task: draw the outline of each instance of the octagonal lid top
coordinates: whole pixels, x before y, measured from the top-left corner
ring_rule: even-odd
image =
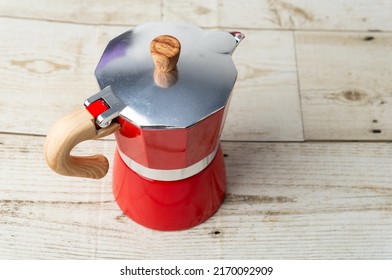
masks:
[[[194,25],[163,22],[157,22],[140,25],[110,41],[95,71],[96,78],[102,91],[106,97],[103,98],[113,111],[117,111],[118,115],[143,128],[185,128],[193,125],[224,107],[228,101],[237,76],[237,72],[232,60],[231,55],[237,45],[242,40],[243,36],[240,32],[206,31]]]

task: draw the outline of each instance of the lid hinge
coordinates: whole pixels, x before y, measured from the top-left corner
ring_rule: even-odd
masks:
[[[88,107],[97,101],[102,100],[107,110],[100,112],[98,116],[94,116],[96,119],[96,123],[99,127],[104,128],[110,125],[113,119],[119,116],[121,110],[125,108],[125,106],[115,95],[112,90],[110,86],[107,86],[96,94],[85,100],[84,105]]]

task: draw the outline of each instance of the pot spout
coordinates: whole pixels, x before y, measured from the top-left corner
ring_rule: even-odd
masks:
[[[233,49],[231,53],[233,53],[234,52],[236,48],[239,44],[245,37],[246,36],[242,33],[237,31],[232,31],[234,32],[229,32],[235,39],[236,40],[236,44]]]

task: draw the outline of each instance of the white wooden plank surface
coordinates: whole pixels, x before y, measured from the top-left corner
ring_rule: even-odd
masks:
[[[228,140],[251,140],[274,141],[278,140],[299,141],[303,140],[302,122],[297,77],[293,37],[292,32],[260,31],[254,31],[248,30],[244,32],[246,37],[238,47],[233,55],[238,71],[238,79],[234,89],[225,127],[221,138]]]
[[[245,1],[229,0],[202,0],[198,1],[186,0],[140,0],[126,1],[116,0],[112,1],[96,0],[79,1],[75,0],[61,0],[56,2],[45,0],[21,0],[17,1],[3,0],[0,4],[0,16],[9,17],[37,19],[88,24],[129,25],[136,25],[146,21],[165,20],[177,20],[191,22],[204,27],[222,27],[264,29],[329,30],[356,30],[360,31],[375,30],[392,31],[391,13],[392,2],[387,0],[352,0],[348,1],[334,0],[320,2],[319,0],[249,0]]]
[[[208,0],[197,1],[187,0],[163,0],[163,20],[175,20],[190,21],[201,26],[214,27],[220,27],[270,29],[320,30],[355,30],[362,31],[375,30],[392,31],[391,13],[392,9],[392,2],[387,0],[378,0],[374,1],[364,0],[347,1],[333,0],[328,1],[310,0],[250,0],[246,1],[228,0],[216,0],[212,1]]]
[[[392,138],[392,82],[391,78],[392,52],[392,35],[382,33],[296,32],[296,43],[305,137],[307,139],[368,140],[388,140]]]
[[[2,78],[0,110],[0,131],[20,133],[46,134],[51,124],[66,113],[81,107],[85,99],[98,91],[98,86],[93,73],[101,55],[109,40],[118,34],[128,30],[123,27],[106,27],[45,22],[41,21],[0,18],[0,29],[3,39],[0,45],[1,54],[0,59],[0,74]]]
[[[176,1],[57,1],[55,5],[47,0],[21,1],[2,0],[0,4],[0,66],[2,80],[0,106],[0,259],[91,259],[114,258],[147,259],[204,259],[219,258],[234,259],[392,259],[392,231],[391,144],[381,142],[343,142],[277,143],[247,142],[268,140],[295,141],[304,140],[298,95],[300,90],[306,139],[391,140],[391,81],[391,34],[346,31],[392,30],[391,2],[386,0],[366,1],[302,1],[298,0],[276,1]],[[43,158],[43,136],[55,119],[80,106],[84,99],[98,90],[93,71],[108,41],[136,24],[160,19],[192,22],[203,27],[243,31],[248,36],[233,55],[239,74],[223,136],[227,140],[241,140],[241,142],[223,142],[228,176],[228,192],[225,202],[216,215],[205,223],[190,230],[177,232],[159,232],[143,228],[124,216],[113,200],[110,175],[99,181],[59,176],[48,169]],[[76,154],[103,153],[111,159],[116,143],[111,139],[85,142],[76,148]]]
[[[116,0],[107,1],[103,0],[60,0],[55,2],[48,0],[21,0],[19,1],[5,0],[0,1],[0,16],[15,18],[30,19],[47,20],[53,22],[66,22],[86,24],[125,25],[131,26],[139,24],[146,21],[157,21],[161,20],[161,0],[134,0],[130,1]]]
[[[0,258],[24,259],[37,258],[43,259],[72,258],[81,259],[90,258],[171,259],[251,258],[270,259],[304,258],[337,259],[390,259],[392,255],[392,199],[391,176],[392,160],[390,155],[392,148],[388,143],[223,143],[228,174],[228,194],[222,207],[215,216],[202,225],[186,231],[172,232],[160,232],[143,228],[124,216],[113,201],[109,176],[99,181],[59,176],[50,171],[43,159],[43,137],[8,135],[0,135]],[[93,141],[79,147],[78,153],[102,152],[108,156],[112,154],[115,142],[110,141]]]
[[[386,143],[243,143],[227,142],[223,143],[228,174],[228,194],[222,207],[214,217],[205,223],[191,230],[176,232],[161,232],[145,229],[124,216],[113,201],[109,175],[100,181],[59,176],[50,171],[42,159],[42,137],[1,135],[0,228],[0,258],[148,258],[180,259],[229,258],[261,258],[266,259],[301,258],[354,258],[367,259],[392,257],[392,218],[391,157],[392,147]],[[102,152],[106,155],[112,155],[115,141],[92,141],[87,145],[81,145],[78,153]]]
[[[3,41],[0,47],[2,53],[0,75],[4,78],[0,93],[4,97],[0,104],[0,119],[5,120],[0,123],[0,131],[19,133],[45,134],[54,121],[71,111],[82,106],[84,100],[96,92],[98,88],[93,72],[106,45],[110,39],[127,30],[123,27],[108,27],[46,22],[32,20],[10,19],[0,18],[0,31],[3,35]],[[238,84],[235,89],[227,124],[223,138],[245,140],[303,140],[296,72],[292,33],[287,32],[267,31],[247,31],[248,38],[239,46],[233,58],[238,67],[239,75]],[[281,114],[282,109],[286,114]],[[257,46],[262,44],[263,48]]]
[[[239,78],[236,85],[223,137],[227,140],[277,141],[296,141],[304,139],[297,79],[299,75],[304,114],[306,139],[332,139],[381,140],[390,139],[389,125],[390,113],[386,101],[389,97],[389,56],[382,55],[389,52],[389,33],[376,33],[382,40],[363,41],[359,38],[375,35],[371,33],[358,33],[359,40],[352,40],[349,47],[339,38],[352,37],[357,33],[337,33],[336,38],[327,32],[298,33],[294,40],[290,31],[245,30],[247,37],[234,54],[234,59],[239,71]],[[0,116],[4,121],[0,123],[0,131],[22,133],[45,134],[52,122],[82,104],[83,100],[98,90],[93,71],[105,46],[111,38],[127,30],[131,26],[111,26],[70,24],[30,20],[0,18],[0,30],[4,36],[0,49],[2,50],[0,73],[5,81],[0,91],[4,99],[0,104]],[[191,4],[185,1],[181,4],[163,2],[161,13],[172,20],[184,9],[194,8],[204,15],[218,19],[230,13],[220,9],[239,10],[230,7],[238,2],[199,2]],[[58,17],[52,5],[44,5],[46,17],[36,8],[26,4],[23,9],[17,9],[17,3],[2,2],[4,16],[24,16],[29,8],[35,18]],[[358,92],[370,90],[370,100],[379,99],[381,105],[361,106],[342,106],[347,99],[343,94],[359,96]],[[64,15],[60,21],[70,21],[70,13],[77,23],[88,16],[79,2],[67,2]],[[90,23],[105,22],[98,9],[106,6],[102,3],[95,6],[96,12],[91,12]],[[365,10],[367,1],[349,7],[357,12],[348,13],[354,18],[343,22],[352,22],[358,13]],[[328,42],[322,46],[316,42],[303,41],[301,35],[311,34],[316,39],[325,37]],[[382,19],[382,14],[378,9],[387,8],[387,2],[373,4],[367,11],[377,14]],[[275,1],[267,5],[299,5],[304,3],[279,2]],[[330,92],[342,96],[335,102],[328,97]],[[321,82],[313,78],[321,73],[327,77]],[[232,17],[245,21],[253,16],[248,11],[246,17]],[[350,67],[355,67],[358,74],[348,77],[351,72]],[[201,12],[207,3],[211,6],[208,12]],[[346,59],[340,59],[340,52],[345,51]],[[331,52],[335,59],[324,59]],[[340,5],[336,4],[327,7],[339,9]],[[295,58],[297,54],[298,60],[298,74]],[[112,10],[108,9],[110,13],[122,12]],[[149,21],[148,13],[143,20]],[[38,0],[37,7],[44,4]],[[161,9],[158,4],[152,9]],[[33,115],[34,119],[34,125],[30,124]],[[29,115],[24,109],[29,107]],[[246,7],[253,5],[251,0]],[[211,27],[217,24],[204,24]],[[154,5],[150,1],[145,5]],[[191,13],[189,21],[193,22]]]

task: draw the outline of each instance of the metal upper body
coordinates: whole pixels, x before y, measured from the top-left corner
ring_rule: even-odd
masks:
[[[108,45],[95,71],[96,78],[102,91],[85,101],[86,106],[101,98],[107,103],[110,109],[97,119],[97,123],[104,127],[110,123],[111,119],[120,116],[143,129],[157,129],[186,128],[195,124],[225,107],[230,97],[237,76],[237,72],[230,55],[244,36],[240,33],[232,33],[221,31],[206,31],[194,25],[163,22],[154,22],[141,25],[113,39]],[[158,86],[154,79],[155,66],[150,51],[150,42],[159,35],[170,35],[176,38],[181,44],[181,51],[176,67],[175,82],[167,87]]]

